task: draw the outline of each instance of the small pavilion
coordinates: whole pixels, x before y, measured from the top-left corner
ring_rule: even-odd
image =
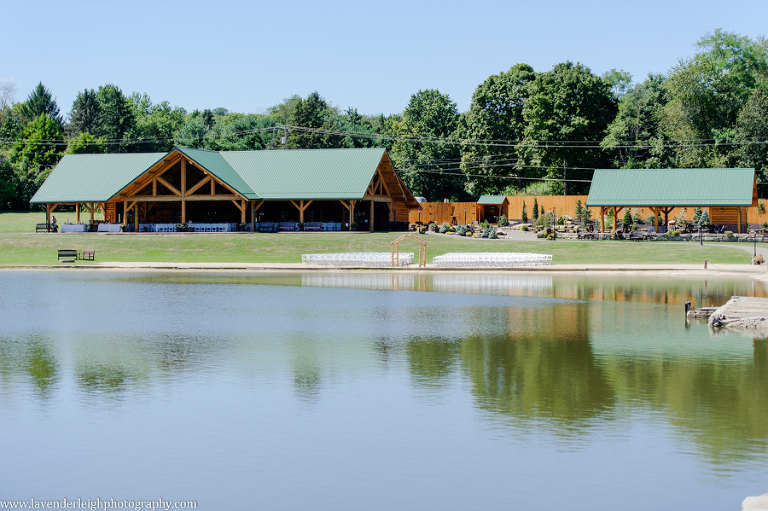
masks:
[[[47,223],[56,208],[61,205],[74,205],[78,224],[82,212],[88,213],[93,224],[95,211],[102,209],[107,223],[127,224],[131,230],[138,231],[140,222],[225,222],[255,225],[258,221],[339,222],[350,231],[355,223],[359,230],[388,230],[393,222],[407,222],[409,209],[418,208],[418,203],[394,170],[386,150],[381,148],[248,151],[211,151],[177,147],[166,153],[90,154],[65,155],[29,202],[46,205]]]
[[[754,169],[742,168],[718,168],[714,169],[597,169],[594,173],[586,206],[600,208],[601,228],[605,233],[604,217],[608,210],[613,210],[613,229],[617,229],[617,216],[622,209],[631,207],[646,208],[655,214],[657,233],[659,216],[664,215],[666,225],[670,213],[676,208],[699,207],[709,209],[710,225],[731,225],[741,234],[747,221],[746,208],[757,205],[757,189]]]
[[[481,195],[477,202],[478,214],[478,218],[494,223],[498,222],[500,216],[507,213],[508,205],[508,198],[504,195]]]

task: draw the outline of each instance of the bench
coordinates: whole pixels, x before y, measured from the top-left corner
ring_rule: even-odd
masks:
[[[95,250],[93,249],[85,249],[87,250],[83,250],[79,258],[82,260],[91,260],[91,261],[95,260]]]
[[[304,230],[307,231],[320,231],[322,227],[322,223],[320,222],[306,222],[304,226]]]
[[[638,242],[646,239],[646,235],[643,232],[639,231],[631,231],[629,235],[628,239],[632,241],[638,241]]]
[[[36,233],[43,232],[49,232],[50,230],[50,225],[45,223],[40,223],[36,224]]]
[[[78,258],[78,254],[77,250],[63,249],[65,250],[58,250],[58,262],[74,262]]]

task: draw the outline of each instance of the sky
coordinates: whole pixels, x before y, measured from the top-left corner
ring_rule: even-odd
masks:
[[[165,101],[188,110],[223,107],[232,112],[260,113],[294,95],[305,97],[314,90],[339,109],[355,108],[362,114],[394,114],[402,112],[412,95],[423,89],[437,89],[457,103],[460,112],[468,110],[474,89],[490,75],[501,73],[518,63],[527,63],[540,72],[551,70],[558,62],[580,62],[599,75],[614,68],[631,72],[635,82],[642,82],[649,73],[666,73],[681,60],[693,56],[697,40],[719,28],[755,39],[766,34],[767,0],[698,1],[648,0],[641,2],[620,2],[604,0],[496,1],[487,0],[426,2],[393,0],[388,2],[343,1],[190,1],[138,0],[132,2],[17,0],[4,5],[0,33],[0,79],[16,84],[15,101],[24,101],[39,81],[52,91],[63,114],[67,115],[78,92],[112,83],[128,94],[135,92],[149,95],[154,103]]]

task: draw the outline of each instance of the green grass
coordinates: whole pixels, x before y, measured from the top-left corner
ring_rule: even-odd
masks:
[[[246,233],[145,235],[141,234],[113,235],[98,233],[35,233],[35,224],[45,222],[45,213],[0,213],[0,265],[42,265],[57,264],[57,249],[95,249],[97,262],[250,262],[299,263],[301,254],[358,251],[390,251],[390,243],[403,233],[348,234],[344,233],[251,234]],[[552,254],[554,264],[611,263],[629,264],[656,263],[702,263],[704,259],[714,264],[750,264],[751,254],[733,247],[731,243],[707,244],[703,246],[692,242],[633,242],[544,240],[526,241],[490,240],[424,235],[428,245],[428,264],[434,256],[450,252],[534,252]],[[413,240],[401,243],[401,251],[418,253],[418,246]],[[74,222],[74,213],[61,213],[56,216],[60,224],[68,219]]]

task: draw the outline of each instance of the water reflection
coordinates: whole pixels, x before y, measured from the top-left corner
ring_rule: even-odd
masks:
[[[752,341],[737,335],[712,340],[705,325],[683,326],[681,304],[686,301],[721,303],[732,295],[766,295],[765,285],[749,281],[670,279],[646,279],[500,274],[313,273],[296,275],[28,273],[0,273],[0,378],[4,397],[30,395],[30,403],[60,402],[66,409],[72,396],[62,389],[70,384],[88,404],[97,406],[119,397],[127,411],[140,411],[143,404],[132,397],[137,393],[156,399],[165,383],[172,380],[182,395],[206,386],[258,387],[265,383],[299,406],[319,414],[327,405],[354,415],[354,398],[347,403],[338,397],[372,381],[404,383],[415,394],[424,390],[457,401],[465,394],[472,403],[463,413],[480,412],[484,420],[528,434],[576,435],[588,440],[593,430],[624,429],[624,422],[613,424],[618,416],[672,427],[681,440],[714,465],[732,465],[764,456],[768,439],[768,340]],[[56,297],[73,295],[120,303],[122,309],[81,316],[81,304],[64,309]],[[40,310],[56,310],[55,319],[41,317]]]

